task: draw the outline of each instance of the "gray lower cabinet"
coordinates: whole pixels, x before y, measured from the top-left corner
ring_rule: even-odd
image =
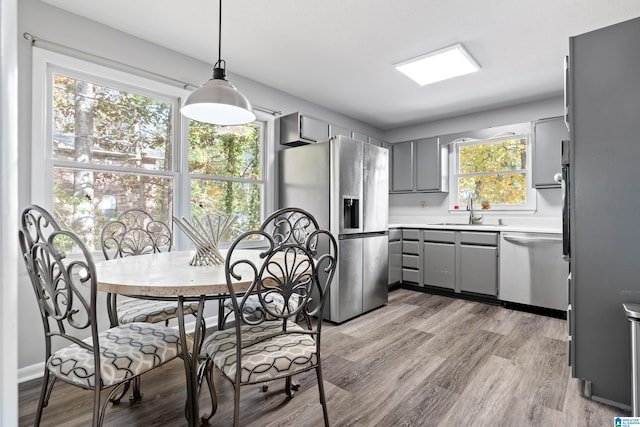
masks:
[[[484,232],[428,229],[423,231],[422,277],[424,285],[445,288],[458,292],[470,292],[495,297],[498,293],[498,233],[492,232]]]
[[[436,286],[451,289],[455,289],[455,245],[450,243],[425,242],[423,254],[423,280],[425,285]]]
[[[460,244],[460,291],[469,292],[497,296],[498,258],[497,259],[498,251],[497,247],[489,246],[480,246]]]
[[[389,230],[389,262],[388,285],[393,285],[402,281],[402,247],[401,230],[397,229]]]
[[[402,230],[402,283],[406,282],[414,284],[421,284],[420,275],[421,277],[421,258],[422,254],[421,239],[422,230],[412,229]]]

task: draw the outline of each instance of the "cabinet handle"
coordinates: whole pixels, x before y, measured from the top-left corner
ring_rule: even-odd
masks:
[[[503,239],[513,242],[533,243],[544,242],[561,242],[563,241],[562,237],[524,237],[512,235],[507,235],[503,235]]]

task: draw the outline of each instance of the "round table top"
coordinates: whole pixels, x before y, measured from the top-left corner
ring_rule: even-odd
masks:
[[[194,251],[176,251],[127,257],[97,262],[96,267],[98,290],[117,294],[154,297],[211,295],[218,294],[228,294],[224,264],[211,266],[192,266],[188,264],[194,255]],[[235,252],[240,258],[247,259],[257,264],[261,259],[258,255],[263,251],[257,250],[236,250]],[[245,291],[249,285],[248,281],[234,281],[234,290]],[[250,281],[253,277],[247,267],[247,275],[241,275]],[[227,251],[222,251],[224,257]]]

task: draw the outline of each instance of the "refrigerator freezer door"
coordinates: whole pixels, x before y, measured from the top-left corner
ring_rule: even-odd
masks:
[[[343,239],[338,242],[338,273],[334,278],[334,282],[332,285],[329,311],[330,315],[329,320],[340,323],[351,318],[361,314],[363,312],[362,301],[362,284],[363,280],[362,267],[362,261],[363,239],[358,238],[354,239]]]
[[[364,169],[363,178],[363,232],[369,232],[384,231],[388,229],[389,182],[388,166],[389,167],[388,149],[368,144],[364,144],[363,149],[363,165]]]
[[[363,263],[362,286],[363,313],[386,304],[388,301],[388,236],[384,236],[366,237],[362,239],[363,245]]]

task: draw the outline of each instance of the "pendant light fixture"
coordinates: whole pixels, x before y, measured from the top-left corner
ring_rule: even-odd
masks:
[[[181,113],[188,118],[202,122],[220,125],[236,125],[249,123],[257,119],[247,98],[235,88],[233,84],[226,80],[226,63],[221,57],[222,0],[219,1],[219,32],[218,61],[214,64],[213,77],[191,93],[186,99],[181,109]]]

